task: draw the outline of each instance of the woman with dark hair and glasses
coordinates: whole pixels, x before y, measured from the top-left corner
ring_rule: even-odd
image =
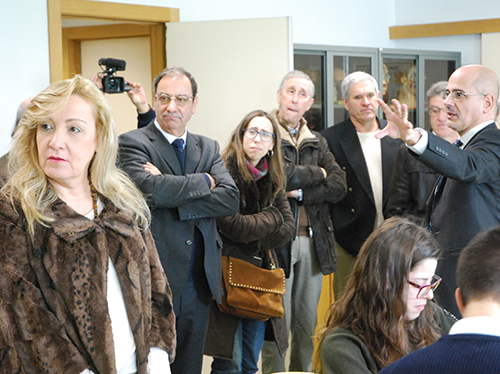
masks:
[[[223,161],[240,192],[240,208],[238,213],[233,216],[216,219],[223,243],[222,255],[235,257],[249,262],[259,267],[268,268],[271,261],[270,250],[276,260],[273,248],[281,246],[291,240],[294,232],[294,221],[285,192],[285,177],[281,160],[280,135],[277,123],[267,112],[256,110],[246,115],[233,133],[229,144],[222,154]],[[273,335],[281,351],[285,352],[287,343],[286,328],[282,325],[286,319],[271,318],[268,322],[241,318],[221,312],[214,302],[212,306],[205,351],[206,355],[214,356],[211,373],[256,373],[258,369],[257,364],[264,340],[266,325],[273,328]]]
[[[371,234],[361,249],[354,267],[352,276],[345,291],[331,307],[326,325],[319,333],[318,361],[320,374],[347,374],[376,373],[391,363],[415,350],[425,347],[438,340],[441,335],[447,333],[457,318],[432,302],[433,292],[442,280],[435,273],[440,251],[430,232],[414,223],[402,218],[394,217],[387,220]]]

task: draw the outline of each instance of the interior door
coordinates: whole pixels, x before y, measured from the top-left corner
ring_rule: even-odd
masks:
[[[231,134],[238,124],[248,112],[257,109],[269,111],[277,107],[277,91],[283,77],[293,66],[293,49],[290,28],[290,17],[283,18],[167,23],[166,40],[167,66],[182,66],[194,76],[199,86],[199,100],[196,112],[188,124],[189,131],[207,136],[218,141],[223,149],[227,144]]]
[[[84,77],[89,78],[94,74],[102,71],[97,62],[101,58],[112,58],[121,59],[126,61],[126,70],[116,72],[115,76],[124,77],[127,81],[136,82],[140,82],[144,88],[148,98],[148,102],[152,103],[152,89],[150,47],[150,37],[140,37],[138,38],[108,39],[81,41],[81,73]],[[119,135],[120,134],[137,128],[137,114],[135,106],[132,104],[126,93],[119,94],[105,94],[111,106]]]

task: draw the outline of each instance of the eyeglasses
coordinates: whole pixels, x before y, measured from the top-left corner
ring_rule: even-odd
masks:
[[[190,100],[194,99],[193,98],[186,95],[181,95],[173,96],[166,94],[161,94],[159,95],[155,95],[155,97],[159,102],[160,104],[165,105],[169,105],[172,100],[174,100],[177,106],[186,106]]]
[[[437,116],[439,115],[441,111],[446,114],[447,114],[447,109],[445,108],[441,108],[433,106],[431,106],[428,110],[429,114],[432,116]]]
[[[243,130],[244,135],[249,139],[255,139],[255,137],[259,134],[261,138],[261,140],[265,142],[269,142],[273,140],[275,136],[276,135],[268,131],[263,130],[259,131],[257,129],[253,128],[247,128]]]
[[[438,287],[442,280],[438,275],[434,275],[431,280],[431,284],[427,285],[420,285],[415,283],[408,280],[407,283],[416,288],[418,288],[417,298],[424,298],[431,290],[434,291]]]
[[[309,96],[306,92],[302,91],[296,91],[295,89],[291,88],[284,91],[285,94],[290,97],[294,97],[297,93],[299,99],[301,100],[305,100],[309,98]]]
[[[454,100],[457,101],[461,100],[468,96],[486,96],[486,94],[474,93],[468,93],[461,90],[452,90],[454,91],[444,90],[442,94],[442,98],[445,99],[451,94]]]

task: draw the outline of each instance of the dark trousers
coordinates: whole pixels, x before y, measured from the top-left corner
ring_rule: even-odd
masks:
[[[191,266],[185,287],[180,298],[173,298],[176,320],[177,344],[175,360],[171,366],[172,374],[201,374],[202,370],[205,337],[207,332],[210,310],[210,303],[212,296],[205,273],[204,266],[204,255],[203,236],[196,227],[194,231],[192,257]]]
[[[233,349],[233,355],[232,359],[227,359],[215,357],[213,358],[211,374],[257,373],[259,356],[264,342],[265,331],[266,327],[266,322],[246,319],[240,319],[237,331],[235,335]]]
[[[181,297],[176,303],[176,321],[177,341],[176,356],[174,361],[171,366],[171,370],[172,374],[201,374],[202,370],[204,345],[206,332],[207,332],[209,316],[209,305],[212,297],[207,281],[203,282],[187,282]]]

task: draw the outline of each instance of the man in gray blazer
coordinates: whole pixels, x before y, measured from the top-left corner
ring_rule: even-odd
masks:
[[[176,357],[171,369],[174,374],[201,373],[203,357],[204,340],[208,323],[209,305],[212,296],[220,303],[222,298],[221,243],[216,227],[215,217],[233,215],[239,210],[239,192],[228,172],[222,163],[217,142],[202,136],[189,133],[185,127],[195,112],[198,100],[196,82],[190,73],[178,67],[164,69],[155,79],[154,83],[156,119],[143,128],[131,131],[120,136],[119,164],[129,175],[149,200],[152,212],[151,230],[164,268],[173,293],[174,309],[176,316],[177,344]]]
[[[453,296],[457,285],[455,275],[458,257],[462,250],[475,235],[492,227],[500,225],[500,132],[494,122],[497,114],[499,90],[498,76],[490,69],[479,65],[471,65],[459,68],[449,78],[447,88],[444,94],[448,118],[448,126],[459,133],[461,143],[456,146],[420,128],[413,128],[407,117],[407,107],[393,99],[394,111],[379,99],[379,102],[389,121],[389,125],[376,136],[383,137],[387,135],[404,140],[408,146],[413,156],[443,176],[438,182],[429,204],[428,213],[429,227],[436,237],[444,252],[438,263],[436,273],[444,279],[435,294],[438,304],[460,317],[460,312]]]

